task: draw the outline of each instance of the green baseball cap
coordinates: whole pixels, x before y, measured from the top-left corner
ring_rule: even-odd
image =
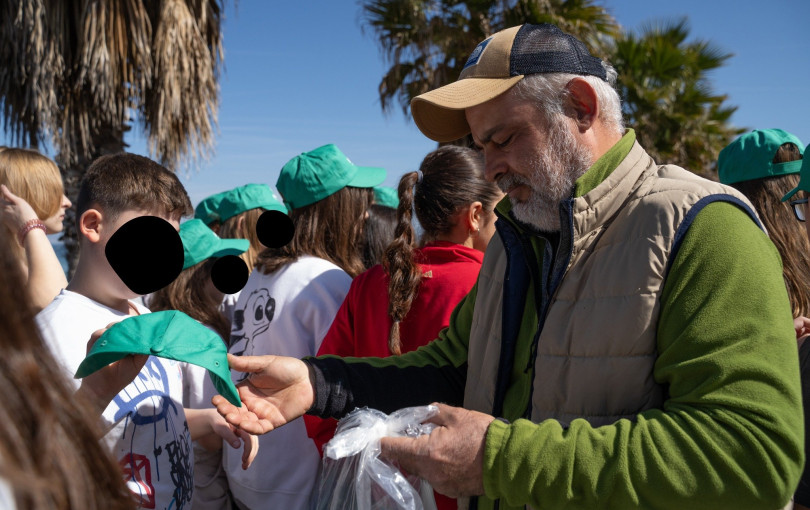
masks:
[[[107,329],[95,343],[86,357],[78,367],[75,378],[82,378],[130,354],[145,354],[195,364],[206,369],[217,391],[234,405],[240,407],[241,403],[237,390],[231,379],[227,358],[227,348],[219,335],[184,313],[174,310],[169,310],[129,317]]]
[[[265,184],[248,184],[225,192],[218,208],[219,212],[220,220],[224,222],[232,217],[252,209],[261,208],[267,210],[276,210],[287,214],[287,209],[276,196],[269,186]]]
[[[195,213],[194,217],[203,221],[206,225],[210,225],[215,222],[220,221],[219,206],[222,200],[227,192],[221,192],[206,198],[199,203],[195,209]]]
[[[374,197],[377,204],[392,208],[397,209],[399,205],[399,199],[397,190],[390,187],[378,186],[374,188]]]
[[[737,138],[720,152],[718,160],[718,170],[720,182],[724,184],[731,184],[743,181],[799,173],[801,166],[801,161],[796,161],[781,163],[772,163],[777,151],[782,144],[790,142],[795,144],[803,155],[805,147],[797,137],[781,129],[765,129],[752,131]]]
[[[328,144],[293,158],[284,165],[280,173],[276,186],[291,210],[315,203],[335,193],[345,187],[372,188],[382,183],[387,173],[383,168],[355,166],[334,144]]]
[[[806,191],[810,191],[810,157],[805,157],[801,160],[800,179],[798,186],[785,195],[782,199],[783,202],[788,200],[796,193],[800,190]]]
[[[245,239],[221,239],[202,220],[194,219],[185,222],[180,225],[179,234],[183,244],[184,256],[184,270],[209,258],[230,255],[238,255],[244,253],[249,248],[250,242]]]

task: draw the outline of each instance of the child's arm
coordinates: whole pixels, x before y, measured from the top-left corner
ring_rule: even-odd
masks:
[[[34,312],[38,312],[48,305],[61,290],[67,286],[67,280],[63,269],[44,230],[35,228],[26,233],[21,241],[26,255],[27,271],[27,289]],[[0,189],[4,204],[4,222],[16,233],[29,221],[39,219],[32,207],[26,201],[10,192],[6,185],[0,185]]]
[[[191,438],[205,448],[211,450],[221,449],[222,439],[235,449],[244,445],[242,456],[242,468],[246,469],[250,466],[258,451],[258,439],[255,435],[249,434],[227,423],[225,419],[219,414],[215,408],[203,409],[196,409],[184,408]]]

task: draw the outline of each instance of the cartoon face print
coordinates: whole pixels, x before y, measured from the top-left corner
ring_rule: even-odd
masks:
[[[267,331],[275,313],[275,300],[270,295],[268,289],[262,288],[254,291],[249,295],[244,307],[234,311],[234,327],[231,337],[232,345],[230,352],[235,355],[253,355],[255,338]],[[244,378],[245,374],[241,374],[240,380]]]

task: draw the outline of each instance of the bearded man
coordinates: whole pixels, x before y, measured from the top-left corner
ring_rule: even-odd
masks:
[[[788,503],[803,466],[803,431],[797,354],[792,319],[778,255],[746,199],[736,191],[671,165],[657,165],[623,126],[620,99],[611,84],[617,73],[607,64],[589,54],[584,44],[552,25],[525,25],[500,32],[477,45],[458,81],[415,98],[411,104],[414,120],[425,135],[437,141],[453,141],[469,133],[486,158],[486,175],[509,195],[498,206],[497,234],[488,247],[477,285],[455,310],[450,323],[437,340],[413,353],[382,359],[317,359],[261,358],[232,360],[233,368],[252,373],[240,391],[246,408],[238,410],[217,397],[220,411],[232,423],[254,433],[264,433],[305,412],[338,417],[363,404],[386,412],[440,400],[437,428],[427,437],[383,439],[383,454],[429,481],[438,492],[469,499],[470,508],[777,509]]]

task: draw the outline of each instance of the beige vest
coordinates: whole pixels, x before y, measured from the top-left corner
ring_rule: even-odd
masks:
[[[538,344],[533,381],[531,418],[535,423],[551,417],[566,426],[575,418],[584,418],[594,426],[612,423],[621,418],[633,419],[641,411],[662,406],[665,388],[654,380],[653,370],[656,357],[656,333],[662,289],[676,234],[687,213],[702,199],[739,200],[753,210],[746,198],[734,189],[706,180],[676,166],[657,166],[637,142],[622,163],[595,189],[573,200],[573,246],[564,276],[551,300]],[[492,413],[502,334],[503,283],[507,272],[507,259],[502,240],[496,235],[489,245],[481,271],[470,338],[464,407]],[[521,337],[536,335],[537,325],[524,325],[520,332]],[[530,399],[527,394],[518,396],[526,403]],[[525,339],[517,348],[528,349]],[[567,255],[563,246],[558,257]]]

